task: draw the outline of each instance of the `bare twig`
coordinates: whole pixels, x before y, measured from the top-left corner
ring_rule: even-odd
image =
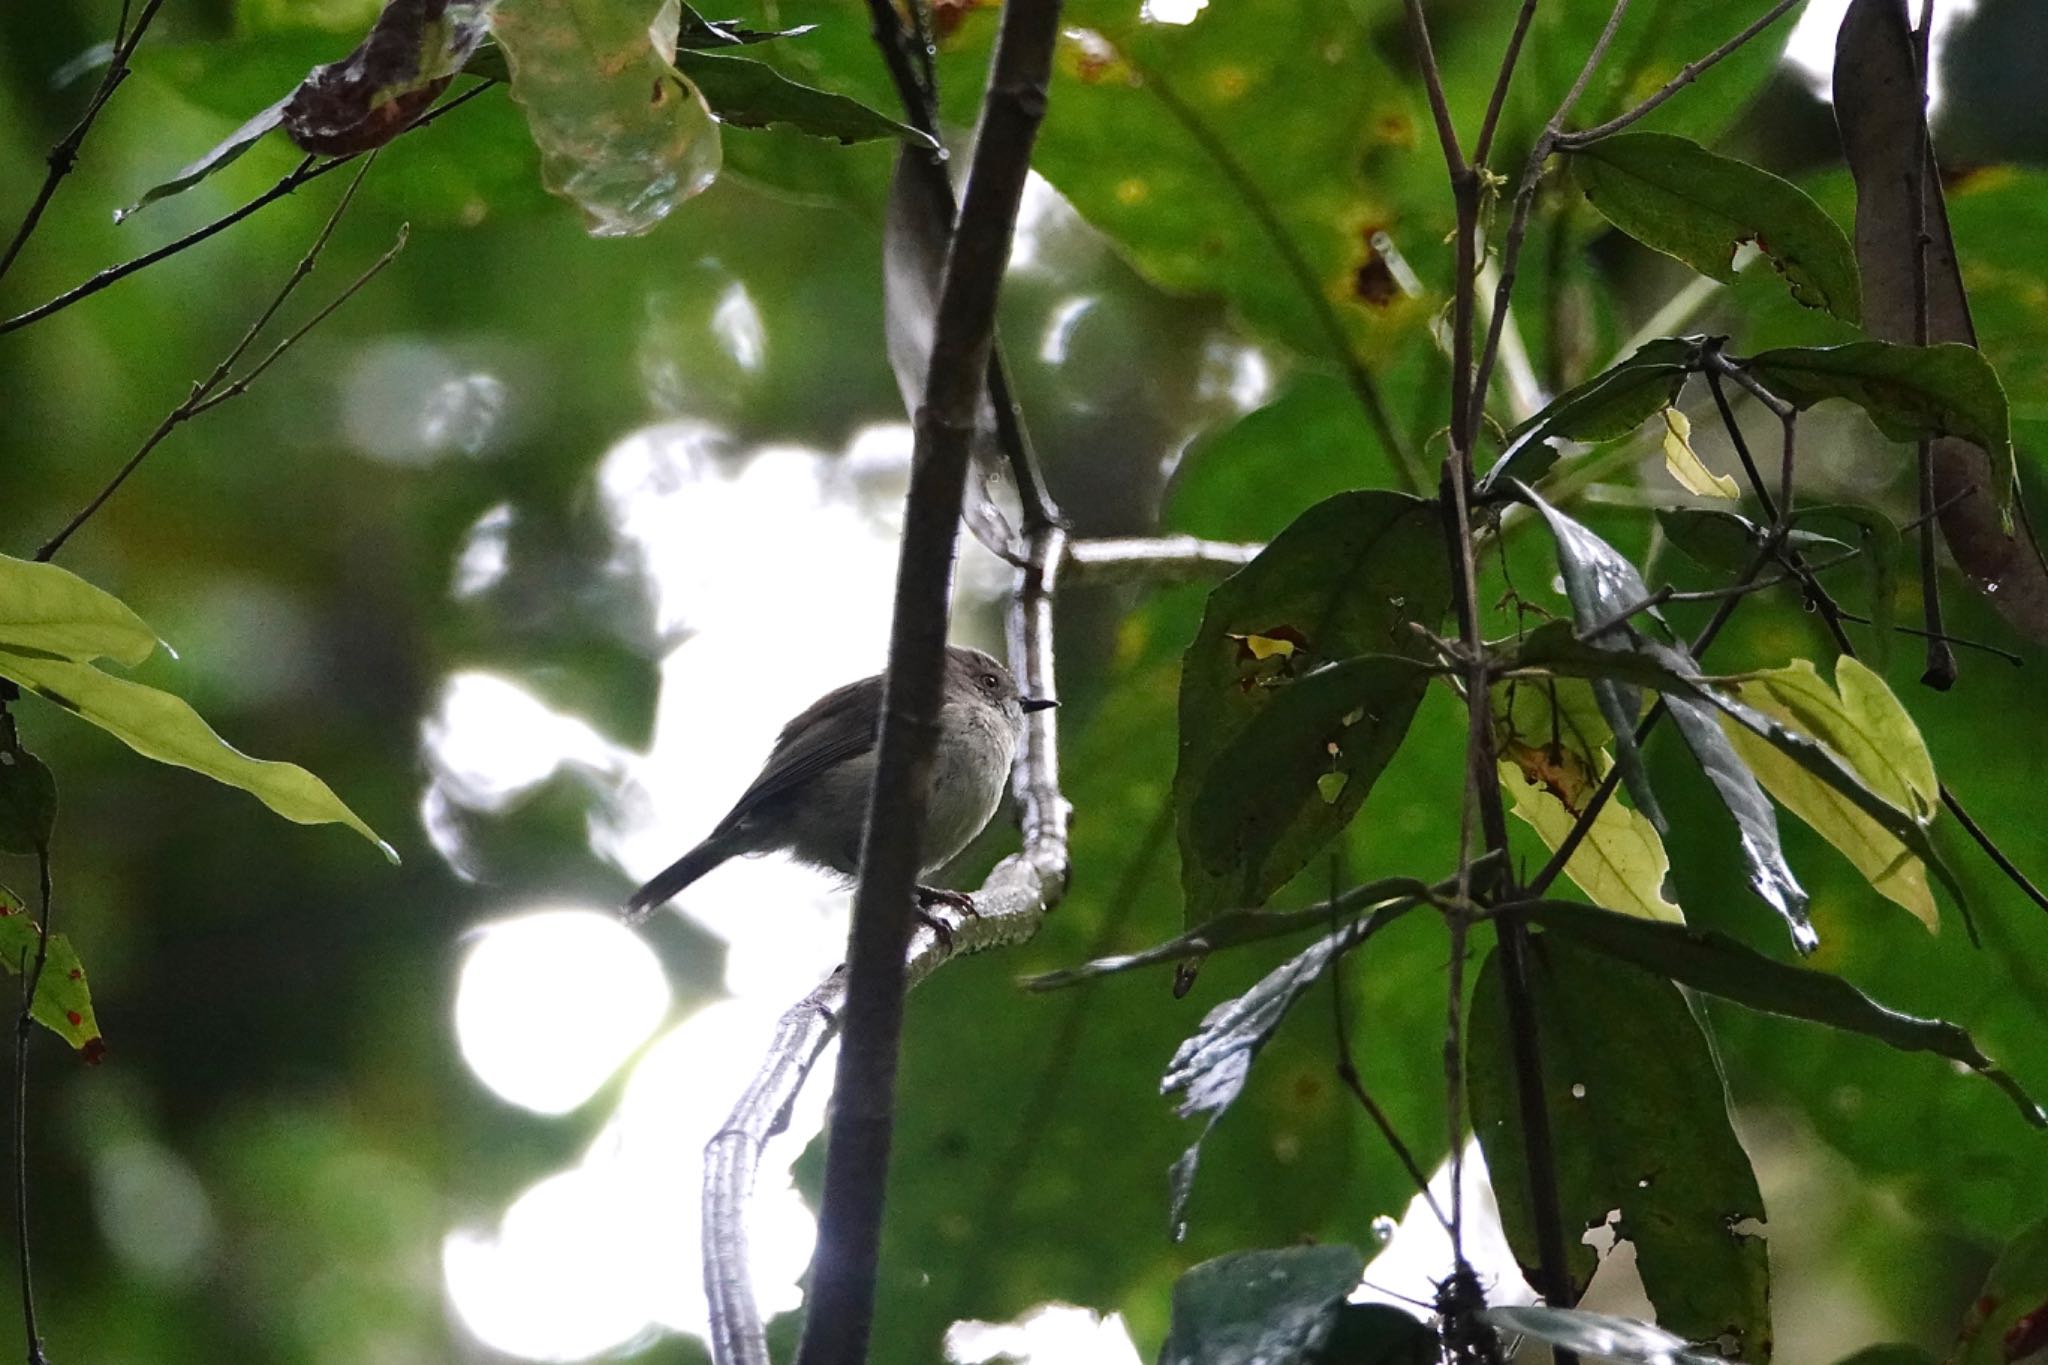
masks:
[[[159,444],[179,426],[226,401],[245,393],[262,373],[391,263],[406,242],[406,230],[402,227],[393,246],[310,319],[276,345],[259,363],[230,383],[230,373],[301,282],[310,274],[373,161],[367,159],[284,284],[234,347],[205,379],[196,382],[187,397],[166,415],[101,489],[35,552],[37,561],[48,561],[111,498]]]
[[[75,166],[82,144],[110,98],[130,73],[129,61],[161,5],[163,0],[147,0],[131,29],[128,23],[128,7],[124,0],[109,65],[78,121],[48,152],[46,176],[35,199],[0,257],[0,278],[4,278],[37,226],[59,185]]]
[[[1628,111],[1592,128],[1559,135],[1555,144],[1560,150],[1581,146],[1621,130],[1649,114],[1712,67],[1751,41],[1800,4],[1803,0],[1780,0],[1774,7],[1708,55],[1687,65],[1660,89]]]
[[[975,420],[985,384],[998,295],[1037,130],[1043,116],[1059,12],[1057,0],[1007,0],[984,104],[981,131],[942,278],[930,366],[919,412],[872,789],[849,947],[847,1001],[806,1327],[798,1365],[858,1365],[866,1359],[893,1117],[894,1082],[906,981],[904,960],[937,724],[951,572]],[[1027,849],[1036,823],[1048,818],[1037,795],[1026,793]]]
[[[0,322],[0,336],[27,326],[65,309],[146,268],[178,254],[232,226],[307,183],[350,163],[365,154],[358,153],[322,161],[307,156],[292,172],[245,204],[165,245],[101,271],[76,286],[27,311]],[[414,133],[498,84],[495,79],[486,79],[419,116],[403,133]]]
[[[1522,45],[1536,9],[1537,0],[1523,0],[1502,59],[1480,132],[1471,157],[1475,165],[1487,164],[1493,140]]]
[[[1915,148],[1908,177],[1908,199],[1915,230],[1912,265],[1914,342],[1925,347],[1930,340],[1928,253],[1932,240],[1928,227],[1928,166],[1931,161],[1927,109],[1932,0],[1921,0],[1919,22],[1911,38],[1917,86],[1918,115],[1915,121]],[[1932,438],[1923,436],[1916,444],[1916,464],[1919,510],[1924,520],[1918,538],[1926,646],[1922,683],[1938,690],[1948,691],[1958,678],[1958,667],[1944,628],[1937,551],[1938,531],[1931,518],[1936,499]]]
[[[14,1195],[20,1289],[28,1365],[47,1365],[37,1321],[32,1284],[29,1221],[29,1188],[27,1165],[28,1048],[33,1025],[33,1005],[47,961],[52,900],[52,875],[47,844],[39,840],[34,851],[37,861],[39,898],[36,951],[32,962],[19,963],[23,984],[15,1035],[15,1088],[13,1121]]]

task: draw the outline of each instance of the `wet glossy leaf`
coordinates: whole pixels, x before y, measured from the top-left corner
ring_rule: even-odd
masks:
[[[1622,965],[1561,935],[1541,934],[1530,939],[1527,982],[1542,1044],[1545,1098],[1551,1121],[1560,1201],[1573,1282],[1581,1292],[1598,1264],[1594,1249],[1578,1241],[1579,1229],[1608,1226],[1635,1247],[1637,1267],[1660,1324],[1694,1341],[1732,1339],[1736,1358],[1764,1363],[1770,1356],[1769,1273],[1764,1240],[1738,1225],[1765,1217],[1763,1202],[1745,1152],[1731,1128],[1720,1072],[1710,1046],[1681,993],[1667,979]],[[1526,1172],[1519,1101],[1498,953],[1488,958],[1473,989],[1467,1082],[1474,1131],[1484,1150],[1510,1244],[1525,1268],[1539,1259]]]
[[[98,1062],[106,1050],[95,1015],[85,972],[68,938],[61,933],[49,936],[45,962],[31,1010],[32,1017],[80,1052],[88,1062]],[[34,964],[39,947],[39,928],[21,900],[5,887],[0,887],[0,960],[16,976]]]
[[[512,97],[523,107],[542,158],[542,178],[550,190],[580,206],[592,235],[605,237],[643,234],[715,179],[721,160],[719,132],[703,97],[676,70],[650,33],[645,16],[598,0],[500,0],[490,23],[512,71]]]
[[[1559,458],[1551,440],[1590,442],[1615,439],[1629,434],[1676,400],[1698,352],[1697,339],[1661,338],[1647,343],[1625,360],[1567,391],[1511,433],[1504,453],[1478,485],[1481,497],[1511,496],[1511,481],[1532,482],[1548,470]]]
[[[786,127],[805,134],[847,144],[889,137],[926,146],[935,145],[924,134],[847,97],[791,81],[766,64],[742,58],[678,50],[674,65],[697,88],[720,122],[748,128]]]
[[[1978,338],[1957,260],[1945,195],[1931,140],[1923,141],[1923,113],[1905,0],[1855,0],[1847,9],[1837,37],[1834,78],[1835,110],[1844,152],[1856,185],[1855,243],[1863,280],[1863,309],[1868,333],[1884,340],[1909,343],[1921,335],[1916,318],[1924,271],[1927,340],[1976,346]],[[2022,505],[2017,526],[2010,524],[2005,499],[2011,486],[2007,451],[1952,438],[1935,440],[1931,451],[1935,500],[1943,537],[1967,577],[2009,621],[2037,641],[2048,640],[2048,567]]]
[[[1589,201],[1617,228],[1647,246],[1674,257],[1712,278],[1731,283],[1736,277],[1731,258],[1744,243],[1758,246],[1783,276],[1795,299],[1809,307],[1825,309],[1853,324],[1861,314],[1855,255],[1845,234],[1811,198],[1789,182],[1745,162],[1713,153],[1687,139],[1663,133],[1625,132],[1572,148],[1569,161]]]
[[[1330,498],[1305,512],[1247,566],[1211,592],[1200,630],[1184,658],[1180,690],[1180,752],[1174,785],[1188,923],[1195,926],[1223,909],[1255,907],[1300,869],[1324,838],[1348,820],[1398,739],[1426,682],[1426,674],[1359,662],[1322,681],[1261,733],[1287,737],[1281,747],[1259,750],[1242,742],[1263,714],[1327,662],[1363,655],[1422,657],[1422,646],[1407,624],[1440,622],[1450,594],[1436,505],[1390,492],[1356,492]],[[1242,851],[1214,846],[1231,785],[1291,783],[1298,777],[1303,791],[1300,824],[1266,831]],[[1366,714],[1329,736],[1341,749],[1309,771],[1294,743],[1302,726],[1342,719],[1362,706]],[[1334,767],[1351,777],[1335,806],[1324,801],[1312,783]],[[1293,643],[1294,652],[1260,654],[1246,644],[1251,635]],[[1348,702],[1339,694],[1355,684],[1358,694]]]
[[[1685,693],[1664,692],[1673,723],[1737,825],[1751,889],[1785,920],[1799,950],[1810,953],[1818,943],[1807,914],[1807,897],[1785,859],[1773,807],[1703,701]],[[1560,567],[1580,631],[1598,629],[1647,597],[1648,590],[1636,568],[1596,535],[1525,489],[1524,494],[1547,520],[1557,546]],[[1617,755],[1629,793],[1662,831],[1662,821],[1654,806],[1645,802],[1649,787],[1632,734],[1641,695],[1625,670],[1590,671],[1596,696],[1616,736]],[[1531,634],[1572,644],[1584,659],[1646,653],[1686,660],[1683,650],[1652,644],[1626,623],[1602,630],[1598,639],[1582,644],[1559,623]]]
[[[2035,1354],[2048,1344],[2048,1218],[2024,1229],[2001,1251],[1964,1320],[1949,1359],[1956,1365],[2004,1365]]]
[[[1515,1307],[1484,1308],[1477,1316],[1502,1333],[1520,1334],[1590,1357],[1649,1365],[1725,1365],[1725,1358],[1715,1354],[1691,1351],[1684,1340],[1652,1324],[1616,1316],[1538,1305]]]
[[[1331,1335],[1347,1296],[1356,1288],[1365,1264],[1362,1255],[1350,1245],[1322,1245],[1239,1252],[1202,1263],[1182,1275],[1174,1285],[1171,1327],[1160,1356],[1161,1365],[1241,1365],[1252,1360],[1267,1365],[1309,1365]]]
[[[1875,793],[1899,809],[1930,820],[1939,803],[1939,790],[1930,756],[1916,725],[1880,677],[1851,656],[1837,660],[1837,690],[1822,679],[1810,661],[1798,660],[1786,667],[1746,676],[1732,689],[1742,701],[1822,742],[1840,756]],[[1741,755],[1776,801],[1804,821],[1846,857],[1880,894],[1900,905],[1934,931],[1940,923],[1924,865],[1900,842],[1837,790],[1767,742],[1730,720],[1724,722]]]
[[[60,566],[0,556],[0,647],[43,652],[82,662],[106,656],[131,667],[142,662],[154,651],[157,641],[154,632],[123,602]]]
[[[396,860],[396,854],[318,778],[293,764],[251,758],[224,742],[186,702],[168,693],[102,672],[92,665],[46,656],[0,651],[0,675],[114,736],[145,757],[187,768],[251,793],[284,818],[302,824],[343,823]]]
[[[1996,1067],[1959,1025],[1900,1013],[1878,1003],[1838,976],[1779,963],[1717,931],[1662,924],[1562,901],[1541,901],[1523,909],[1528,919],[1619,959],[1692,988],[1760,1011],[1808,1021],[1874,1038],[1902,1051],[1928,1051],[1974,1070],[2003,1090],[2033,1127],[2048,1127],[2048,1117],[2006,1073]]]

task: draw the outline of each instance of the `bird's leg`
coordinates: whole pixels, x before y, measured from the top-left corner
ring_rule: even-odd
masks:
[[[915,887],[915,895],[919,909],[928,909],[935,905],[945,905],[958,910],[964,915],[978,918],[979,912],[971,895],[960,891],[933,887],[920,884]]]

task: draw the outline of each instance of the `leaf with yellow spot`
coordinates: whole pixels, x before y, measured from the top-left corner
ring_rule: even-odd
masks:
[[[1706,467],[1690,444],[1691,425],[1685,414],[1674,407],[1665,407],[1663,417],[1666,428],[1663,445],[1667,469],[1686,490],[1697,495],[1733,500],[1739,497],[1738,486],[1732,477],[1714,474]]]

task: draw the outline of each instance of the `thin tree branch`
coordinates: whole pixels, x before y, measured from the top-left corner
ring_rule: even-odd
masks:
[[[1415,494],[1425,485],[1421,464],[1396,431],[1375,379],[1362,363],[1314,271],[1258,184],[1225,144],[1155,70],[1139,68],[1145,86],[1213,162],[1260,227],[1312,313],[1366,418],[1388,455],[1403,490]]]
[[[798,1365],[859,1365],[866,1360],[893,1118],[894,1084],[906,982],[905,957],[937,726],[952,565],[975,421],[985,385],[998,296],[1037,131],[1043,117],[1059,14],[1058,0],[1007,0],[966,189],[942,277],[930,366],[919,411],[873,782],[849,947],[847,999],[807,1320]],[[1035,826],[1055,819],[1043,806],[1049,793],[1025,793],[1026,849],[1034,847]]]
[[[32,1284],[29,1221],[29,1187],[27,1168],[28,1047],[33,1025],[33,1004],[47,962],[52,899],[52,877],[47,844],[39,841],[35,850],[38,872],[39,905],[36,949],[32,964],[20,963],[23,985],[15,1035],[15,1085],[13,1122],[14,1208],[18,1250],[19,1279],[28,1365],[48,1365],[38,1326]]]
[[[1780,0],[1773,8],[1705,57],[1688,64],[1664,86],[1633,108],[1595,127],[1558,136],[1555,144],[1560,150],[1582,146],[1628,127],[1653,111],[1712,67],[1751,41],[1800,4],[1803,0]]]
[[[1472,163],[1483,166],[1487,163],[1503,106],[1527,31],[1539,0],[1523,0],[1502,59],[1480,132],[1472,154]]]
[[[846,999],[845,971],[841,968],[782,1017],[765,1061],[728,1119],[706,1147],[703,1204],[703,1256],[711,1322],[711,1347],[716,1365],[771,1365],[748,1269],[743,1214],[767,1140],[787,1126],[789,1112],[825,1045],[837,1034]],[[947,934],[919,925],[905,950],[904,979],[911,987],[955,957],[1028,941],[1064,894],[1068,876],[1070,810],[1058,786],[1055,710],[1029,715],[1013,787],[1025,840],[1022,852],[1002,861],[974,894],[975,915],[947,912]],[[1062,531],[1048,527],[1035,538],[1011,606],[1009,660],[1022,688],[1034,696],[1056,696],[1053,624]]]
[[[365,153],[356,153],[323,161],[307,156],[296,169],[261,194],[221,217],[161,247],[101,271],[76,286],[27,311],[0,322],[0,336],[27,326],[65,309],[146,268],[178,254],[232,226],[311,181],[349,164]],[[416,132],[499,83],[489,77],[421,115],[399,135]]]
[[[48,151],[46,176],[26,215],[0,257],[0,278],[4,278],[34,231],[59,185],[74,167],[84,141],[110,98],[130,73],[129,61],[161,5],[163,0],[147,0],[132,29],[128,25],[128,5],[124,0],[109,66],[76,124]]]
[[[277,344],[260,362],[239,378],[229,382],[229,374],[300,283],[310,275],[372,161],[367,159],[284,284],[234,347],[206,378],[195,383],[186,398],[168,413],[99,491],[35,552],[37,561],[48,561],[115,494],[159,444],[179,426],[230,399],[244,394],[260,375],[392,262],[405,245],[408,232],[402,227],[393,246],[309,320]]]
[[[1931,157],[1927,109],[1932,0],[1921,0],[1919,22],[1912,36],[1919,113],[1915,125],[1915,148],[1907,185],[1910,210],[1915,226],[1912,266],[1914,344],[1926,347],[1930,338],[1928,251],[1933,240],[1928,229],[1927,170]],[[1939,579],[1938,530],[1931,517],[1936,499],[1932,439],[1924,435],[1916,444],[1917,489],[1920,514],[1924,520],[1918,539],[1926,645],[1923,684],[1945,692],[1958,680],[1958,666],[1945,632]]]

